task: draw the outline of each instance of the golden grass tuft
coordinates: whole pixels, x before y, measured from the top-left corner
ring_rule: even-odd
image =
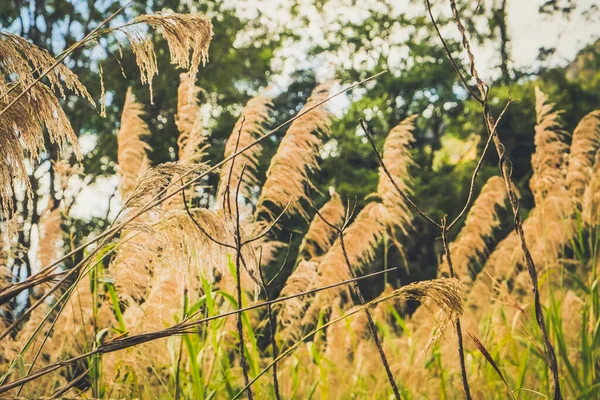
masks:
[[[171,59],[171,63],[189,71],[190,76],[195,77],[200,63],[205,64],[208,60],[208,49],[213,36],[213,28],[211,22],[206,16],[197,13],[185,14],[180,14],[168,12],[161,12],[150,15],[142,15],[137,17],[133,20],[133,24],[144,23],[156,29],[164,38],[168,45]]]
[[[234,203],[240,199],[235,199],[236,189],[241,176],[243,165],[246,163],[243,181],[240,187],[240,194],[247,198],[251,198],[251,191],[252,187],[259,184],[257,177],[258,159],[262,152],[262,146],[257,144],[222,166],[217,189],[217,206],[223,207],[230,215],[235,208]],[[265,124],[268,123],[272,102],[268,96],[258,95],[248,101],[241,116],[237,121],[225,145],[224,159],[228,157],[246,147],[265,133]]]
[[[299,249],[298,254],[306,260],[310,260],[323,255],[330,249],[336,237],[336,230],[329,225],[330,224],[340,229],[342,228],[345,216],[345,209],[340,196],[332,189],[331,197],[313,218],[306,233],[303,238]]]
[[[282,140],[277,151],[271,160],[258,202],[256,215],[265,212],[271,219],[275,219],[277,212],[283,210],[289,202],[288,215],[297,214],[306,219],[310,218],[302,205],[302,201],[308,200],[306,192],[313,187],[310,178],[311,173],[318,169],[318,157],[323,138],[328,136],[330,132],[330,115],[323,107],[318,107],[292,123]],[[303,113],[314,105],[328,97],[331,83],[326,83],[315,88],[300,113]]]
[[[127,92],[123,109],[120,128],[117,133],[118,155],[117,154],[120,176],[119,186],[122,199],[126,199],[132,192],[140,175],[148,168],[148,161],[146,152],[150,147],[142,138],[150,133],[148,126],[142,118],[144,113],[142,104],[137,103],[130,87]]]
[[[567,186],[576,199],[580,201],[588,184],[592,178],[592,170],[595,165],[595,157],[600,147],[600,110],[595,110],[583,117],[575,129],[570,150],[569,162],[566,179]]]
[[[136,59],[136,63],[140,69],[141,81],[149,86],[151,102],[153,97],[152,82],[154,76],[158,74],[158,70],[154,46],[148,33],[137,24],[146,24],[156,29],[165,39],[169,48],[171,63],[188,71],[190,77],[195,77],[198,71],[200,63],[205,63],[208,59],[208,50],[213,34],[212,25],[208,18],[200,14],[179,14],[168,12],[162,12],[151,15],[142,15],[137,17],[130,23],[118,29],[126,35]]]
[[[61,223],[62,217],[60,210],[57,208],[53,210],[49,208],[45,212],[41,217],[41,221],[39,225],[39,247],[37,255],[42,267],[49,265],[57,259],[58,245],[62,235]]]
[[[42,83],[38,83],[32,87],[31,91],[22,97],[12,107],[4,108],[17,97],[16,91],[6,94],[0,102],[0,108],[6,110],[2,115],[3,122],[0,129],[0,213],[9,214],[12,207],[13,183],[24,183],[28,190],[28,194],[31,195],[25,159],[37,159],[45,148],[44,137],[44,129],[46,129],[52,143],[56,143],[63,154],[66,152],[67,144],[71,143],[76,156],[81,157],[77,144],[77,138],[66,115],[60,106],[59,101],[50,88]]]
[[[301,331],[297,327],[301,320],[307,305],[306,298],[297,297],[283,303],[276,304],[273,308],[277,313],[277,319],[281,327],[278,331],[278,341],[284,342],[293,338],[299,338]],[[279,296],[282,297],[301,293],[313,285],[317,277],[317,269],[319,262],[318,258],[315,260],[302,260],[288,278]]]
[[[533,193],[536,203],[540,203],[546,197],[565,190],[566,160],[568,155],[569,147],[564,141],[567,134],[562,128],[558,120],[561,111],[554,111],[554,104],[550,103],[547,96],[536,85],[536,121],[534,142],[536,150],[532,156],[531,164],[532,162],[533,175],[530,181],[530,187]]]
[[[413,115],[408,117],[401,122],[390,131],[384,144],[383,157],[383,161],[399,189],[407,195],[412,194],[409,185],[411,179],[409,170],[414,164],[410,151],[411,144],[415,141],[412,133],[414,130],[414,125],[417,115]],[[379,181],[377,189],[377,194],[388,211],[393,222],[390,226],[398,227],[406,235],[407,229],[411,224],[412,217],[408,207],[381,166],[379,172]]]
[[[463,227],[454,242],[450,244],[450,251],[456,276],[464,283],[469,284],[478,271],[468,267],[474,262],[481,262],[487,254],[488,242],[492,237],[494,231],[500,224],[498,217],[497,208],[506,206],[506,192],[503,180],[500,176],[493,176],[486,183],[468,213]],[[448,264],[445,256],[439,268],[440,275],[449,274]]]
[[[344,231],[344,243],[350,266],[353,272],[359,272],[374,259],[376,249],[387,229],[385,221],[389,220],[387,210],[381,203],[371,202],[361,210],[354,220]],[[328,252],[322,257],[317,269],[317,275],[308,289],[325,286],[351,278],[350,273],[339,237]],[[309,326],[315,323],[320,312],[328,310],[334,299],[342,293],[348,293],[348,287],[338,287],[333,289],[317,293],[311,303],[302,319],[302,325]]]
[[[583,208],[582,213],[583,221],[590,226],[596,226],[600,224],[600,152],[597,152],[595,158],[595,162],[594,162],[589,183],[585,188],[583,198]]]
[[[177,141],[179,152],[179,161],[185,163],[195,163],[200,162],[205,155],[205,145],[206,137],[203,131],[203,120],[200,111],[198,96],[202,89],[195,85],[195,77],[188,73],[182,73],[180,76],[181,81],[178,90],[177,113],[175,117],[175,121],[179,132],[179,136]]]
[[[0,96],[4,97],[5,93],[15,85],[20,83],[21,87],[17,91],[33,84],[39,75],[44,72],[49,71],[46,76],[52,90],[58,90],[62,98],[66,98],[65,87],[78,96],[86,99],[94,106],[94,101],[83,84],[79,80],[76,74],[63,64],[59,64],[50,70],[56,60],[45,50],[16,35],[5,32],[0,32],[0,52],[3,56],[0,62],[4,75],[10,80],[0,80]]]

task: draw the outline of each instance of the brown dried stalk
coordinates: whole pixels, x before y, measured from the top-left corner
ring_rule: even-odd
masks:
[[[480,340],[473,334],[466,329],[467,334],[472,340],[475,346],[486,359],[490,364],[499,376],[505,385],[512,399],[516,400],[516,398],[506,379],[500,370],[500,369],[493,358],[489,352]]]
[[[236,259],[235,263],[236,273],[236,289],[238,310],[243,308],[242,300],[241,277],[242,242],[240,221],[239,208],[239,202],[235,201],[236,209],[235,242]],[[245,349],[242,316],[244,314],[240,311],[237,315],[237,328],[239,339],[240,362],[245,383],[247,386],[249,382],[248,371],[248,367],[245,354]],[[236,199],[239,194],[240,187],[246,167],[246,163],[244,163],[241,172],[236,191]],[[253,399],[252,389],[249,386],[247,391],[249,400]]]

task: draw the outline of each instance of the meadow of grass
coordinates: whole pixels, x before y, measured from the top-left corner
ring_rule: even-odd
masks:
[[[315,207],[311,179],[319,167],[319,150],[331,131],[330,98],[365,83],[361,81],[333,95],[331,81],[316,87],[300,112],[284,124],[269,130],[272,101],[265,93],[249,100],[228,140],[222,161],[207,160],[205,131],[194,77],[206,57],[213,25],[202,15],[161,14],[141,16],[119,28],[100,27],[56,59],[17,36],[0,32],[0,65],[6,78],[0,81],[0,192],[3,235],[0,256],[0,397],[172,398],[433,399],[555,398],[596,399],[600,397],[600,303],[598,286],[600,229],[600,110],[587,114],[573,132],[566,132],[560,123],[561,108],[536,87],[536,119],[530,188],[536,205],[525,215],[520,211],[518,195],[496,126],[498,116],[491,115],[485,84],[480,80],[471,56],[469,93],[481,103],[488,139],[480,159],[493,148],[500,158],[498,175],[489,178],[477,194],[472,187],[462,214],[434,221],[417,206],[427,199],[411,198],[412,143],[417,115],[410,116],[390,130],[380,153],[365,122],[359,124],[380,162],[378,186],[366,206],[359,210],[331,189],[325,206]],[[42,267],[21,281],[13,276],[19,232],[23,227],[13,204],[15,181],[23,182],[22,196],[33,194],[27,183],[27,162],[44,151],[44,135],[61,146],[65,158],[78,158],[77,139],[55,95],[65,90],[94,101],[73,72],[60,63],[69,53],[104,34],[121,34],[135,54],[144,84],[158,73],[153,45],[143,25],[158,29],[168,43],[172,62],[186,70],[180,77],[176,122],[179,133],[177,162],[149,166],[145,107],[128,90],[117,136],[121,210],[106,231],[78,246],[71,245],[60,224],[70,205],[66,194],[60,204],[50,204],[38,224],[40,243],[34,254]],[[402,251],[418,217],[439,230],[444,252],[438,267],[438,278],[395,288],[387,284],[375,299],[365,298],[360,286],[382,276],[367,276],[383,242]],[[297,216],[308,221],[299,250],[284,257],[296,260],[292,272],[279,267],[287,246],[280,233],[286,218]],[[262,141],[287,128],[263,179],[258,175]],[[64,162],[54,166],[62,192],[79,172]],[[500,212],[513,212],[515,229],[501,238]],[[218,175],[217,195],[204,200],[208,174]],[[18,312],[7,307],[25,292],[30,298]],[[456,12],[456,22],[470,56],[468,38]],[[453,243],[448,241],[448,231],[461,228]],[[401,261],[385,259],[384,265],[401,266]],[[277,278],[286,281],[280,290],[272,284]]]

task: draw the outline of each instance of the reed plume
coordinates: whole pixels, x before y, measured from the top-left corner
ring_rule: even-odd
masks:
[[[454,242],[450,244],[450,251],[456,276],[465,284],[469,284],[478,271],[468,267],[474,262],[481,262],[487,254],[489,240],[492,236],[494,231],[500,224],[497,209],[506,205],[506,192],[502,178],[498,176],[493,176],[484,185],[479,196],[474,202],[466,217],[465,224]],[[439,269],[441,275],[449,274],[447,261],[444,257]]]
[[[583,205],[582,216],[585,223],[592,227],[597,226],[600,222],[600,152],[598,152],[595,157],[595,161],[593,167],[589,183],[585,188],[583,199]]]
[[[311,173],[318,169],[318,155],[323,138],[328,136],[330,131],[330,119],[329,114],[324,108],[318,107],[292,123],[282,140],[277,151],[271,160],[257,205],[256,215],[266,213],[271,220],[275,219],[277,212],[283,210],[289,202],[288,212],[290,215],[297,214],[306,219],[309,217],[301,202],[308,200],[306,192],[307,188],[312,188],[310,177]],[[319,102],[327,98],[332,83],[326,83],[315,88],[300,113],[305,112]]]
[[[117,154],[120,176],[119,186],[122,198],[126,200],[132,192],[140,175],[148,168],[148,161],[146,151],[150,150],[150,146],[142,140],[143,137],[149,135],[150,131],[142,117],[144,113],[142,105],[137,103],[130,87],[126,95],[122,113],[120,129],[117,133],[118,155]]]
[[[386,208],[380,203],[371,202],[361,210],[354,220],[344,231],[344,242],[346,250],[345,255],[339,237],[334,243],[330,250],[323,256],[317,268],[317,275],[310,288],[325,286],[351,278],[349,268],[346,262],[346,254],[352,271],[359,272],[375,258],[375,251],[387,230],[385,221],[389,221],[389,215]],[[343,293],[349,294],[348,288],[336,288],[326,291],[317,293],[305,312],[301,323],[302,327],[308,327],[314,324],[320,312],[328,310],[335,298]],[[303,329],[297,326],[293,329]]]
[[[179,76],[181,81],[178,88],[177,111],[175,118],[175,122],[179,131],[179,135],[177,140],[178,148],[178,163],[182,165],[193,165],[202,161],[206,156],[206,149],[208,148],[207,137],[204,131],[203,122],[199,101],[197,96],[201,89],[195,85],[196,78],[188,73],[183,73]],[[162,206],[166,209],[183,209],[183,198],[179,195],[175,195],[166,200]],[[184,178],[183,182],[180,174],[174,174],[172,183],[173,185],[166,194],[169,195],[180,187],[189,178]],[[192,192],[191,196],[186,197],[189,201],[195,197],[196,192],[196,188],[193,184],[186,192]]]
[[[53,69],[49,68],[57,61],[45,50],[16,35],[5,32],[0,32],[0,54],[4,55],[0,63],[3,73],[8,80],[2,79],[0,83],[0,96],[4,97],[6,92],[19,83],[23,89],[36,81],[39,75],[47,71],[46,78],[52,90],[58,90],[62,98],[66,98],[65,88],[77,95],[86,99],[93,105],[95,104],[87,89],[79,80],[76,74],[63,64],[58,64]]]
[[[141,82],[149,86],[151,102],[153,97],[152,80],[158,73],[157,61],[153,43],[147,32],[137,25],[146,24],[156,29],[166,41],[169,48],[171,63],[179,67],[188,70],[189,77],[195,77],[198,71],[200,63],[206,64],[208,57],[208,50],[213,34],[212,25],[208,18],[200,14],[179,14],[168,12],[162,12],[151,15],[143,15],[136,17],[133,21],[118,29],[126,35],[136,59],[137,64],[140,70]]]
[[[385,234],[391,232],[391,236],[398,249],[402,254],[402,246],[396,238],[396,229],[406,233],[411,222],[408,207],[391,182],[382,168],[377,193],[383,202],[372,202],[366,205],[359,213],[354,220],[343,232],[344,247],[339,236],[322,259],[317,270],[318,275],[313,287],[318,287],[349,279],[351,272],[360,272],[363,267],[371,263],[375,256],[375,250]],[[417,116],[410,116],[391,130],[384,146],[384,164],[386,156],[390,165],[388,171],[401,190],[408,191],[411,178],[409,173],[409,169],[413,162],[409,149],[410,144],[414,141],[412,134],[414,120]],[[336,289],[318,293],[308,308],[301,324],[308,326],[315,321],[320,311],[329,309],[333,299],[348,289]]]
[[[44,129],[46,129],[52,143],[56,143],[61,153],[65,154],[68,142],[72,144],[72,148],[78,158],[82,157],[78,148],[76,136],[65,113],[60,106],[58,99],[49,87],[40,82],[33,86],[30,91],[10,107],[6,106],[18,96],[13,92],[6,94],[0,102],[4,112],[2,114],[3,122],[0,128],[0,161],[2,168],[0,175],[0,212],[8,215],[12,208],[13,182],[24,183],[29,190],[27,194],[31,195],[25,159],[38,159],[41,152],[45,149],[44,136]]]
[[[530,186],[534,196],[536,203],[540,203],[545,198],[550,195],[554,195],[565,190],[566,161],[568,154],[568,145],[563,141],[567,134],[562,128],[558,120],[561,111],[554,111],[554,105],[548,101],[548,96],[545,94],[536,86],[535,92],[536,96],[536,121],[534,141],[536,150],[532,156],[531,164],[532,162],[533,175],[530,181]]]
[[[24,161],[25,158],[36,159],[45,148],[44,137],[44,128],[48,131],[51,142],[58,144],[61,151],[65,150],[68,143],[72,144],[75,154],[80,157],[76,136],[54,92],[58,91],[62,99],[66,98],[66,90],[86,99],[94,106],[93,100],[85,87],[71,70],[61,63],[50,69],[56,60],[45,50],[40,48],[20,37],[6,32],[0,32],[0,52],[3,56],[0,62],[3,76],[0,80],[0,105],[3,122],[0,131],[0,214],[9,215],[12,209],[12,181],[23,183],[29,188],[28,176]],[[45,72],[48,85],[35,81]],[[17,99],[29,85],[33,85],[25,95]],[[27,195],[32,195],[29,189]]]
[[[49,265],[57,259],[58,245],[62,235],[61,222],[62,216],[60,210],[57,208],[53,209],[50,206],[42,216],[39,226],[39,237],[40,237],[38,253],[38,259],[42,267]]]
[[[286,341],[291,338],[298,338],[301,332],[297,329],[295,329],[300,322],[308,304],[305,299],[297,297],[283,303],[277,304],[273,308],[277,313],[277,319],[282,328],[277,330],[278,341]],[[288,278],[279,296],[283,297],[301,293],[312,286],[317,277],[317,270],[319,259],[309,261],[305,260],[300,261],[296,268]]]
[[[235,209],[234,204],[240,199],[235,199],[235,192],[241,177],[243,165],[246,164],[243,181],[240,187],[240,193],[247,199],[251,198],[251,188],[259,184],[256,176],[258,165],[258,159],[262,152],[262,146],[257,144],[238,156],[223,165],[220,174],[216,198],[217,204],[230,214]],[[265,124],[268,123],[272,102],[268,96],[259,95],[248,101],[241,116],[237,121],[225,145],[224,159],[251,144],[254,140],[265,133]]]
[[[574,131],[569,158],[569,163],[567,171],[566,182],[570,192],[574,195],[574,198],[581,202],[582,197],[592,177],[592,170],[595,165],[595,157],[600,147],[600,110],[596,110],[589,113],[581,119]]]
[[[299,256],[306,260],[311,260],[323,255],[330,249],[335,239],[336,231],[329,224],[341,229],[344,222],[345,212],[345,208],[340,197],[333,188],[330,188],[331,197],[314,217],[306,233],[303,238],[298,251]]]
[[[413,133],[414,129],[414,125],[417,115],[413,115],[406,118],[402,121],[389,132],[384,144],[383,157],[383,161],[399,189],[406,194],[410,194],[411,190],[409,186],[411,179],[409,169],[415,165],[410,153],[410,147],[414,140]],[[379,168],[379,181],[377,189],[377,193],[389,213],[390,218],[393,222],[389,224],[393,230],[396,226],[405,234],[410,226],[412,217],[407,204],[398,192],[390,179],[384,171],[382,167]]]
[[[172,64],[189,71],[190,76],[196,76],[200,63],[205,64],[208,60],[208,51],[213,35],[213,28],[209,19],[205,16],[197,13],[183,14],[179,14],[168,12],[161,12],[150,15],[142,15],[135,18],[132,22],[133,24],[144,23],[156,29],[164,38],[168,44],[171,61]]]
[[[180,76],[181,81],[178,89],[177,110],[175,120],[179,133],[177,142],[178,148],[179,161],[183,163],[195,163],[200,162],[205,155],[206,143],[206,137],[203,131],[203,121],[197,95],[203,90],[195,85],[195,77],[188,73],[182,73]]]

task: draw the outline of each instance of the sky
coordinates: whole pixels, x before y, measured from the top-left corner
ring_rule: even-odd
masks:
[[[557,51],[548,61],[546,65],[565,66],[576,54],[578,50],[600,38],[600,21],[597,14],[593,20],[587,20],[577,10],[569,21],[560,17],[551,17],[539,14],[538,9],[547,0],[507,0],[507,24],[511,40],[510,47],[511,55],[515,68],[534,70],[539,66],[536,60],[539,47],[556,47]],[[332,60],[330,55],[311,59],[303,56],[304,51],[319,41],[326,40],[327,29],[335,29],[336,20],[347,20],[358,23],[367,13],[371,3],[348,0],[330,0],[325,3],[326,13],[317,14],[315,7],[315,1],[299,0],[300,5],[299,14],[309,19],[308,29],[298,32],[303,39],[293,46],[285,46],[276,53],[273,67],[281,72],[274,79],[276,85],[283,87],[290,83],[290,73],[298,67],[318,69],[318,77],[324,79],[333,78],[333,65],[341,60]],[[240,15],[274,21],[288,28],[305,29],[289,13],[286,9],[287,0],[255,0],[251,1],[232,1],[231,5]],[[109,198],[116,188],[117,180],[113,178],[102,178],[94,185],[84,189],[71,211],[74,216],[82,218],[94,216],[102,217],[106,214]],[[480,73],[485,81],[497,77],[498,53],[495,47],[483,47],[475,45],[474,50]],[[394,1],[395,12],[404,12],[415,15],[422,15],[424,8],[420,8],[407,0]],[[90,150],[96,144],[93,136],[84,134],[81,144],[85,151]],[[600,6],[600,0],[577,0],[581,9],[587,9],[591,6]],[[349,100],[339,97],[333,107],[340,114]],[[118,196],[112,199],[111,209],[115,213],[119,208],[120,200]],[[72,186],[75,192],[80,182],[75,181]],[[466,4],[466,0],[461,0],[458,4]],[[451,35],[456,33],[449,30],[446,34]],[[402,54],[397,54],[395,58],[402,58]],[[240,38],[240,40],[253,40],[250,38]]]
[[[537,10],[546,0],[509,0],[507,13],[509,33],[512,39],[511,49],[513,59],[517,67],[535,67],[535,59],[537,55],[537,49],[541,47],[556,47],[557,51],[550,61],[554,65],[564,65],[574,58],[578,50],[600,38],[600,21],[597,17],[591,21],[586,21],[579,12],[569,21],[557,17],[551,18],[538,14]],[[587,8],[594,5],[600,8],[600,0],[579,0],[580,7]]]

